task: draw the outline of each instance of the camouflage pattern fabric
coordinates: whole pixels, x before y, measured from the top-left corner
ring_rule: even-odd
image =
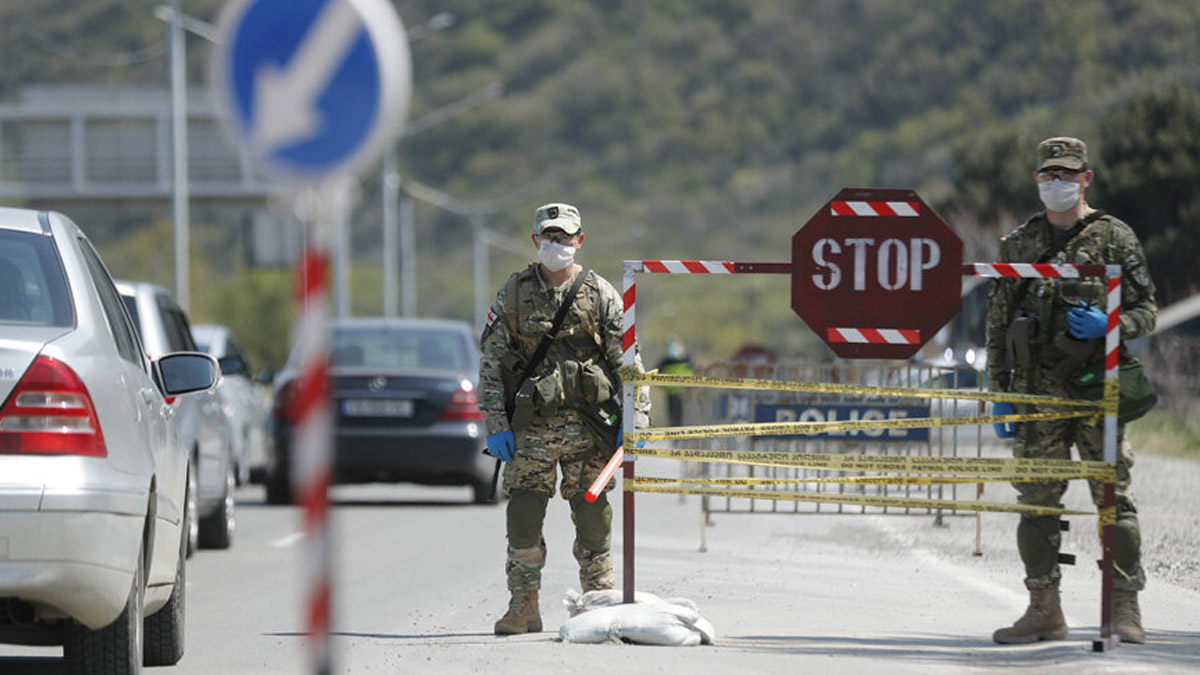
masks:
[[[1054,337],[1067,332],[1067,313],[1075,303],[1084,302],[1106,309],[1106,281],[1102,278],[1066,279],[1032,279],[1008,278],[993,280],[986,329],[988,379],[993,390],[1034,393],[1069,398],[1066,382],[1054,371],[1069,355],[1054,344]],[[1047,262],[1082,264],[1122,264],[1121,338],[1128,341],[1151,332],[1158,313],[1153,299],[1154,287],[1139,240],[1128,225],[1106,213],[1086,226]],[[1103,425],[1077,419],[1019,424],[1012,449],[1016,458],[1069,459],[1072,444],[1084,460],[1103,460]],[[1121,426],[1118,430],[1119,442],[1115,560],[1118,570],[1113,586],[1122,590],[1140,590],[1146,581],[1140,562],[1140,541],[1136,505],[1129,487],[1133,455]],[[1060,535],[1057,517],[1022,517],[1018,530],[1018,544],[1026,569],[1026,587],[1036,589],[1057,584],[1061,574],[1057,563]],[[1001,263],[1034,263],[1053,246],[1055,229],[1041,212],[1001,240]],[[1014,316],[1036,317],[1040,324],[1030,345],[1030,367],[1008,370],[1007,331]],[[1067,486],[1064,482],[1015,484],[1021,503],[1057,506]],[[1098,507],[1102,502],[1102,482],[1090,481],[1092,496]],[[1051,411],[1053,406],[1018,406],[1018,412]],[[1096,358],[1103,358],[1102,340],[1096,340]]]
[[[615,448],[599,451],[576,409],[543,401],[527,428],[515,432],[515,457],[504,469],[504,491],[529,490],[553,496],[558,490],[567,501],[580,497],[597,478]],[[525,363],[532,355],[543,335],[549,330],[573,278],[558,287],[547,286],[537,271],[537,262],[513,276],[498,293],[487,318],[482,336],[479,399],[488,435],[509,429],[501,367],[504,356],[513,351]],[[615,378],[621,362],[623,305],[619,293],[604,279],[590,270],[544,359],[531,375],[530,380],[551,382],[564,362],[604,361]],[[576,522],[577,536],[574,553],[581,566],[581,583],[611,587],[613,572],[608,544],[611,528],[607,523],[602,537],[585,536]],[[544,544],[532,549],[509,549],[506,570],[510,590],[529,590],[540,587],[540,572],[545,560]],[[636,413],[640,426],[645,426],[649,411],[649,395],[641,395]],[[610,480],[605,491],[615,488],[615,480]],[[617,396],[621,395],[620,382],[615,380]],[[514,308],[515,316],[509,316],[508,308]]]
[[[1033,279],[1005,278],[993,280],[986,329],[988,379],[996,388],[1025,391],[1026,382],[1009,382],[1005,337],[1011,318],[1019,313],[1035,316],[1048,316],[1048,324],[1041,332],[1050,338],[1067,330],[1067,313],[1075,302],[1087,302],[1102,309],[1106,309],[1106,279],[1093,277],[1074,279]],[[1062,264],[1122,264],[1122,284],[1121,339],[1127,341],[1148,334],[1154,327],[1157,311],[1153,298],[1155,291],[1140,242],[1129,226],[1115,217],[1106,214],[1092,222],[1046,262]],[[1039,213],[1002,240],[1000,261],[1006,263],[1029,263],[1037,261],[1053,245],[1054,229],[1043,213]],[[1049,342],[1032,346],[1038,365],[1053,368],[1065,355]],[[1016,372],[1018,378],[1028,377],[1031,372]]]

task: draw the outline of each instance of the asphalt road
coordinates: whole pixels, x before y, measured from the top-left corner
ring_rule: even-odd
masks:
[[[1079,554],[1080,565],[1065,570],[1064,603],[1073,632],[1069,641],[1003,648],[990,643],[991,631],[1016,619],[1026,603],[1012,534],[1016,516],[985,513],[980,522],[982,555],[976,555],[976,518],[951,516],[938,526],[930,516],[717,514],[706,532],[707,551],[699,552],[701,519],[697,500],[669,495],[638,495],[637,589],[694,599],[718,632],[715,646],[670,648],[615,644],[579,645],[557,641],[557,628],[568,618],[561,602],[566,588],[577,587],[568,508],[560,499],[552,501],[546,532],[550,551],[541,600],[545,633],[497,639],[491,626],[506,607],[503,572],[503,507],[467,505],[468,489],[382,486],[340,487],[333,493],[336,558],[335,656],[338,673],[729,673],[999,673],[1021,668],[1053,673],[1190,673],[1200,670],[1200,577],[1195,569],[1200,532],[1195,486],[1200,484],[1200,464],[1144,456],[1135,470],[1151,582],[1141,600],[1150,643],[1094,654],[1091,641],[1098,636],[1100,590],[1093,519],[1077,518],[1064,549]],[[231,551],[200,551],[188,564],[187,651],[179,666],[148,670],[168,675],[308,672],[302,632],[300,514],[296,509],[264,506],[261,487],[239,491],[239,525]],[[0,646],[0,675],[64,673],[60,649]],[[638,474],[671,476],[674,466],[640,460]],[[990,487],[985,500],[1011,501],[1011,488]],[[1084,506],[1083,486],[1071,486],[1068,503]]]

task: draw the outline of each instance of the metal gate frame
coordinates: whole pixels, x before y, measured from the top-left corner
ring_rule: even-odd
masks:
[[[1102,408],[1105,424],[1103,461],[1115,467],[1117,460],[1117,413],[1119,401],[1119,366],[1121,291],[1121,265],[969,263],[963,265],[963,275],[985,277],[1060,278],[1101,277],[1107,279],[1106,312],[1108,319],[1105,341],[1105,381]],[[760,262],[661,260],[627,261],[623,264],[623,366],[633,366],[636,349],[636,275],[640,273],[665,274],[792,274],[791,262]],[[1094,651],[1105,651],[1120,645],[1120,639],[1112,631],[1115,525],[1116,521],[1116,488],[1114,479],[1105,480],[1102,505],[1099,515],[1103,555],[1100,563],[1102,574],[1100,638],[1092,643]],[[635,591],[635,493],[628,488],[635,476],[635,455],[626,452],[622,463],[623,487],[623,602],[633,604]],[[627,438],[635,431],[635,386],[623,384],[623,432]]]

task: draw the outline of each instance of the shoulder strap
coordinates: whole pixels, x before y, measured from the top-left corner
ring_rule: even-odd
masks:
[[[590,270],[585,267],[580,270],[574,282],[567,292],[554,318],[551,328],[541,339],[534,353],[528,362],[519,380],[518,389],[534,371],[544,358],[552,342],[559,331],[567,313],[573,303],[578,292]]]

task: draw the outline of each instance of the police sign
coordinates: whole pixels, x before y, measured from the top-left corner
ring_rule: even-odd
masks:
[[[386,0],[235,0],[224,7],[219,20],[217,45],[210,65],[213,93],[227,127],[261,168],[277,177],[294,180],[318,180],[334,174],[361,171],[377,159],[397,133],[411,94],[411,70],[407,36],[392,4]]]
[[[794,235],[792,250],[792,308],[842,358],[908,359],[960,310],[963,241],[911,190],[887,189],[843,189]]]
[[[788,404],[760,404],[755,407],[754,421],[760,423],[791,422],[838,422],[898,420],[912,418],[929,418],[930,411],[928,407],[908,405],[861,405],[817,404],[808,405]],[[880,443],[923,442],[930,440],[928,427],[837,431],[807,435],[802,438],[851,440]]]

